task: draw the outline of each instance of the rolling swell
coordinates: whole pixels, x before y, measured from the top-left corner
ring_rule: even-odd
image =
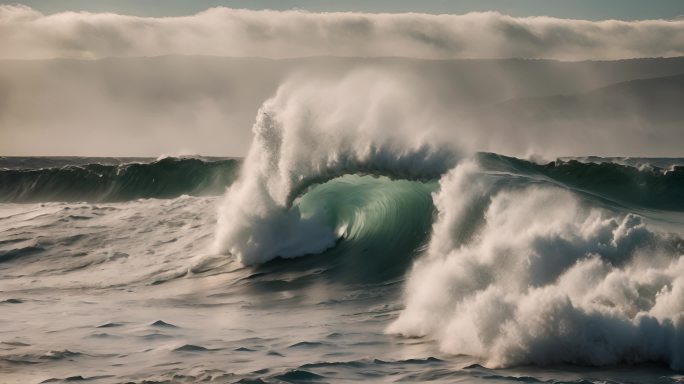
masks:
[[[488,169],[543,178],[570,188],[581,193],[589,193],[619,204],[654,209],[684,211],[684,166],[676,165],[666,168],[650,165],[638,167],[614,162],[609,159],[595,158],[590,163],[573,159],[555,161],[544,164],[540,164],[520,159],[489,153],[483,153],[479,155],[479,162]]]
[[[173,198],[183,194],[194,195],[220,195],[236,176],[240,164],[239,160],[230,159],[211,161],[189,158],[176,158],[168,157],[149,163],[135,163],[112,165],[95,164],[77,165],[38,169],[8,169],[0,170],[0,202],[17,202],[21,203],[51,201],[75,201],[108,202],[126,201],[142,198]]]

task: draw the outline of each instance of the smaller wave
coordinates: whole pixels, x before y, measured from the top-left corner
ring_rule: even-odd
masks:
[[[0,250],[0,263],[11,261],[18,258],[31,255],[37,253],[44,251],[44,249],[40,247],[34,246],[25,247],[7,250]]]
[[[624,205],[663,210],[684,211],[684,166],[673,164],[666,168],[648,164],[635,165],[612,162],[610,158],[593,158],[587,162],[582,159],[561,159],[544,164],[539,164],[520,159],[489,153],[481,153],[478,160],[488,169],[543,178],[577,191],[582,192]],[[659,164],[657,159],[650,159],[651,163]],[[663,159],[668,161],[675,161],[672,159]]]
[[[221,195],[236,177],[240,164],[240,160],[228,159],[210,161],[192,158],[178,158],[168,157],[149,163],[68,165],[60,167],[37,169],[8,169],[0,170],[0,202],[16,202],[20,203],[54,201],[73,201],[106,202],[128,201],[143,198],[173,198],[182,195]]]
[[[284,373],[277,375],[273,376],[274,379],[280,380],[286,382],[298,383],[303,382],[321,382],[325,377],[308,371],[295,369],[296,370],[290,370]]]

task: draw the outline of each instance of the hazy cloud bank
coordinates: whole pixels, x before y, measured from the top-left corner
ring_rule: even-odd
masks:
[[[320,55],[349,56],[399,56],[423,58],[501,58],[506,57],[549,58],[565,60],[604,59],[684,55],[684,20],[608,21],[597,22],[540,17],[517,18],[493,12],[458,15],[337,13],[312,13],[301,11],[259,11],[213,8],[192,16],[159,18],[127,16],[114,14],[69,12],[45,15],[26,6],[0,6],[0,59],[69,58],[93,58],[127,56],[150,56],[170,54],[199,54],[224,56],[277,58]]]

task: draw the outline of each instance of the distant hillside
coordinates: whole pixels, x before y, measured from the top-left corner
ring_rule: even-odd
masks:
[[[626,134],[640,133],[644,136],[659,136],[652,138],[676,149],[684,139],[684,73],[676,75],[626,81],[613,84],[582,93],[536,97],[515,98],[507,101],[477,108],[469,120],[510,133],[535,130],[538,137],[558,132],[571,132],[575,127],[584,126],[592,128],[593,136],[586,139],[603,141],[609,149],[614,141],[606,132],[622,132]],[[681,149],[671,153],[684,153]],[[616,147],[612,152],[619,154]]]
[[[641,119],[654,122],[665,122],[684,119],[684,73],[678,75],[626,81],[599,88],[591,91],[577,94],[512,99],[498,104],[493,108],[511,116],[526,117],[538,119],[561,119],[604,118],[638,114]],[[493,112],[489,109],[487,113]]]

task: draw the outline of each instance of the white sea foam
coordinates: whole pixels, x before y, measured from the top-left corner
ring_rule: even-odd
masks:
[[[433,238],[428,253],[414,266],[405,290],[406,308],[398,319],[388,328],[388,332],[411,336],[425,336],[435,339],[445,352],[478,356],[494,367],[522,364],[576,363],[598,365],[626,362],[664,361],[676,369],[684,368],[684,280],[684,258],[676,249],[674,236],[658,233],[650,229],[639,216],[589,207],[569,192],[558,188],[537,186],[494,188],[474,164],[468,163],[459,166],[443,179],[435,201],[440,213],[433,229]],[[455,233],[464,233],[464,217],[471,224],[480,221],[469,238],[453,241]],[[479,218],[468,210],[479,204],[485,202]]]

